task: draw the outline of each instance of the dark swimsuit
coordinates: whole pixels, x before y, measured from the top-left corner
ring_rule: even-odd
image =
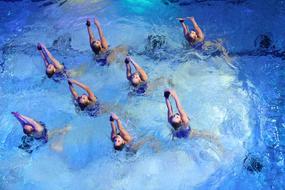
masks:
[[[52,79],[56,82],[60,82],[68,78],[67,70],[65,64],[64,66],[64,62],[63,64],[62,62],[63,68],[64,69],[59,72],[55,72],[52,77]]]
[[[148,87],[147,82],[144,82],[140,84],[136,87],[135,86],[135,91],[138,95],[142,95],[145,94]]]
[[[191,47],[197,50],[203,50],[204,41],[200,41],[202,42],[197,42],[193,44],[191,44]]]
[[[24,135],[21,140],[22,142],[22,144],[17,147],[21,149],[22,149],[28,153],[32,153],[33,151],[38,149],[40,147],[48,142],[48,131],[44,123],[40,122],[39,122],[44,128],[43,132],[42,130],[42,135],[39,137],[35,137],[32,135]],[[34,126],[31,125],[33,128],[34,130]]]
[[[59,82],[67,78],[67,74],[66,70],[67,71],[65,66],[63,62],[62,64],[63,68],[63,70],[59,72],[55,72],[52,76],[52,78],[55,82]],[[44,54],[48,63],[48,64],[52,64],[49,60],[46,52],[44,50],[43,52]]]
[[[42,133],[40,137],[33,137],[37,140],[41,140],[45,142],[46,144],[48,141],[48,131],[44,124],[41,122],[39,123],[44,127],[44,131],[43,129]]]
[[[86,112],[89,116],[94,117],[96,117],[101,114],[103,106],[102,108],[102,105],[99,103],[98,98],[95,103],[90,103],[92,104],[85,106],[87,107],[81,108],[79,105],[78,101],[76,100],[75,99],[75,104],[77,108],[77,110],[80,110]]]
[[[95,60],[96,58],[96,62],[100,63],[101,66],[108,65],[107,60],[108,56],[110,55],[112,51],[108,49],[108,50],[104,52],[99,52],[101,53],[97,54]]]
[[[203,55],[210,56],[221,56],[222,52],[214,45],[209,45],[211,46],[204,47],[205,41],[200,41],[202,42],[197,42],[190,46],[193,48],[197,50],[202,51]]]
[[[67,78],[67,74],[65,69],[64,67],[63,71],[54,73],[52,77],[52,78],[55,82],[59,82],[65,80]]]
[[[139,85],[134,87],[132,84],[131,89],[132,89],[131,92],[128,94],[131,95],[137,95],[141,96],[145,95],[147,90],[148,86],[147,82],[144,82],[140,84]]]
[[[191,133],[191,127],[188,125],[187,127],[181,126],[176,130],[174,132],[174,136],[178,138],[189,138],[189,137]]]

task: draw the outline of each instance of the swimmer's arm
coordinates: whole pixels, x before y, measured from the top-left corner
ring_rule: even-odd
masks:
[[[41,56],[43,59],[46,67],[48,67],[49,63],[45,56],[44,55],[44,54],[41,50],[40,52]]]
[[[23,115],[21,115],[22,118],[27,121],[28,124],[33,125],[36,131],[40,131],[43,127],[43,126],[33,119]]]
[[[128,80],[131,80],[131,75],[132,75],[131,71],[131,67],[129,63],[124,64],[126,65],[126,76]]]
[[[132,145],[132,150],[133,148],[136,152],[141,147],[148,142],[152,143],[151,144],[151,147],[155,149],[155,151],[159,151],[160,146],[159,142],[153,137],[149,136],[141,140],[135,144]]]
[[[173,114],[173,111],[172,106],[169,100],[169,98],[165,98],[166,105],[168,110],[168,121]]]
[[[140,75],[142,80],[145,81],[147,81],[148,77],[145,71],[131,58],[130,59],[131,63],[132,63],[137,71],[137,73],[138,71]]]
[[[134,151],[138,151],[140,148],[141,147],[145,144],[147,140],[142,140],[138,142],[137,143],[132,145],[132,148]]]
[[[108,49],[108,44],[106,39],[103,33],[103,31],[98,20],[96,18],[94,22],[96,26],[97,27],[101,42],[102,46],[104,49]]]
[[[120,131],[120,134],[124,140],[128,143],[132,140],[132,138],[125,128],[123,126],[120,120],[118,118],[116,121]]]
[[[74,98],[77,99],[79,97],[77,93],[72,84],[71,80],[68,80],[69,89]]]
[[[204,40],[204,34],[201,29],[198,25],[194,18],[195,17],[187,17],[192,23],[196,32],[197,32],[197,36],[198,36],[200,40]]]
[[[183,123],[185,123],[185,124],[189,122],[189,120],[187,114],[184,110],[175,91],[172,91],[171,94],[173,97],[175,101],[176,105],[176,106],[181,117]]]
[[[116,136],[117,134],[116,127],[114,123],[114,121],[110,121],[111,127],[112,129],[111,134],[111,138],[112,142],[113,140]]]
[[[184,19],[182,18],[177,18],[181,24],[183,29],[184,36],[186,37],[187,33],[188,35],[189,30],[185,23],[184,24]]]
[[[29,122],[22,116],[24,115],[22,115],[17,112],[12,112],[12,113],[21,124],[23,126],[27,123]]]
[[[89,87],[75,80],[69,80],[74,84],[75,84],[86,91],[88,93],[88,97],[93,101],[97,100],[96,99],[95,95],[94,94]]]
[[[52,62],[52,63],[55,67],[55,68],[60,70],[64,68],[64,66],[63,65],[59,63],[59,61],[54,58],[47,48],[43,45],[42,46],[43,50],[45,51],[47,55],[50,59]]]
[[[96,41],[96,39],[94,35],[90,25],[91,25],[91,21],[88,19],[86,23],[87,29],[88,32],[90,45],[95,41]]]

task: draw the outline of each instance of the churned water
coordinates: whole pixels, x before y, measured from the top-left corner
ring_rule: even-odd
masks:
[[[285,22],[284,1],[216,1],[124,0],[116,1],[107,0],[79,1],[75,0],[57,1],[0,1],[0,48],[0,189],[54,189],[117,189],[146,190],[169,189],[284,189],[284,153],[285,149],[284,92],[284,27]],[[109,113],[105,113],[95,118],[79,112],[75,109],[66,81],[56,83],[45,76],[44,64],[36,48],[37,42],[43,42],[51,51],[55,57],[69,69],[83,70],[84,74],[75,78],[90,87],[105,106],[119,115],[127,129],[137,140],[153,137],[155,145],[146,144],[135,154],[114,151],[110,139]],[[90,49],[85,23],[87,18],[98,18],[111,48],[121,45],[128,46],[131,55],[148,73],[151,87],[144,96],[132,95],[128,82],[125,77],[125,67],[121,58],[109,66],[102,66],[95,62],[94,56]],[[52,140],[32,153],[27,153],[18,147],[21,142],[22,132],[18,122],[9,112],[17,111],[45,123],[49,130],[71,125],[71,131],[61,138],[64,148],[62,152],[56,152],[51,149]],[[175,89],[184,107],[191,119],[191,127],[216,135],[219,139],[220,145],[201,138],[185,140],[172,139],[170,127],[167,122],[163,91],[166,87]],[[234,68],[229,67],[223,57],[204,55],[189,49],[183,37],[181,26],[175,17],[194,16],[204,31],[208,40],[221,39],[229,52]],[[92,23],[92,29],[97,33]]]

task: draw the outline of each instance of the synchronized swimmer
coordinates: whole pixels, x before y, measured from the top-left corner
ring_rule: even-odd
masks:
[[[53,77],[58,78],[63,78],[67,77],[67,73],[63,64],[62,64],[52,56],[52,55],[47,48],[43,44],[39,43],[37,47],[38,51],[39,50],[42,57],[44,61],[46,69],[46,74],[48,77],[49,78]]]
[[[121,46],[110,50],[108,43],[98,20],[94,18],[94,23],[98,31],[100,39],[96,39],[91,29],[91,21],[88,19],[86,23],[89,39],[90,46],[96,57],[97,62],[103,61],[108,64],[114,62],[117,58],[118,54],[125,55],[126,77],[132,87],[136,88],[138,94],[143,93],[148,90],[148,76],[142,67],[129,56],[127,49]],[[100,111],[97,98],[91,89],[87,86],[71,78],[73,78],[72,72],[66,70],[65,66],[55,59],[49,51],[43,44],[39,43],[37,47],[45,64],[46,70],[46,75],[50,78],[60,78],[68,81],[69,89],[77,106],[83,111],[87,111],[91,107],[97,113],[91,116],[97,116]],[[190,126],[190,119],[184,110],[175,91],[167,88],[164,92],[165,101],[167,109],[167,116],[169,124],[173,127],[173,137],[180,138],[199,137],[206,138],[211,141],[217,140],[216,136],[205,132],[193,129]],[[120,151],[125,147],[129,150],[136,152],[137,149],[148,141],[154,142],[154,137],[149,137],[135,144],[133,138],[125,128],[119,118],[115,113],[111,113],[110,119],[111,129],[111,140],[113,143],[114,149]],[[64,135],[71,127],[65,127],[57,131],[49,132],[44,124],[28,117],[15,112],[11,112],[21,124],[26,137],[31,137],[33,140],[42,142],[43,145],[48,142],[50,138],[56,134]],[[191,21],[194,27],[194,30],[189,30],[186,24],[184,18],[178,18],[183,28],[184,36],[192,48],[202,50],[207,48],[208,44],[204,41],[205,37],[201,29],[195,21],[194,17],[187,17],[187,19]],[[86,94],[79,95],[73,86],[75,85],[86,91]],[[170,99],[171,97],[174,99],[178,113],[175,113],[172,107]],[[25,141],[21,147],[26,147],[30,148],[31,146]],[[59,150],[64,149],[57,143],[54,149]],[[136,71],[132,73],[132,65]],[[32,152],[32,150],[28,150],[28,152]]]
[[[90,46],[93,52],[95,53],[97,62],[102,64],[103,65],[108,65],[114,62],[120,55],[125,56],[129,53],[128,52],[127,47],[123,46],[119,46],[113,49],[110,49],[110,48],[107,41],[105,37],[99,21],[95,18],[94,21],[94,23],[97,29],[99,34],[100,40],[95,38],[95,36],[92,31],[91,26],[91,21],[88,19],[86,22],[87,29],[89,37],[89,40]]]
[[[40,53],[43,60],[44,61],[46,70],[46,74],[48,78],[52,78],[54,81],[58,82],[67,78],[73,77],[77,77],[82,75],[83,74],[85,69],[83,68],[82,68],[79,70],[67,70],[64,65],[59,62],[50,52],[45,46],[44,44],[40,43],[38,43],[37,48]]]
[[[18,147],[29,153],[33,152],[33,150],[34,150],[45,144],[51,139],[56,136],[60,135],[61,136],[65,135],[71,128],[70,126],[66,126],[66,127],[60,129],[56,129],[49,132],[44,123],[42,122],[37,121],[33,119],[23,115],[17,112],[11,112],[20,123],[22,127],[24,135],[22,139],[22,144]],[[55,142],[51,144],[52,149],[58,152],[62,151],[63,149],[63,144],[61,140]],[[36,141],[37,141],[36,145],[34,146],[30,143],[35,140]]]
[[[183,33],[185,38],[189,44],[191,48],[192,48],[199,51],[203,54],[204,54],[212,56],[222,56],[226,62],[228,66],[232,67],[230,68],[235,68],[235,67],[232,63],[231,59],[228,54],[228,52],[224,46],[222,45],[222,41],[221,39],[210,41],[205,41],[205,36],[202,30],[197,23],[194,17],[187,17],[185,18],[178,18],[176,19],[180,22],[183,29]],[[188,26],[184,23],[186,19],[190,21],[193,25],[194,29],[189,30]]]

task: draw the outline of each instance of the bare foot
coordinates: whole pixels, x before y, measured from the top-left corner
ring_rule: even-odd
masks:
[[[51,146],[52,149],[57,152],[62,152],[63,151],[63,147],[61,143],[59,142],[54,142],[56,143],[52,143]]]

